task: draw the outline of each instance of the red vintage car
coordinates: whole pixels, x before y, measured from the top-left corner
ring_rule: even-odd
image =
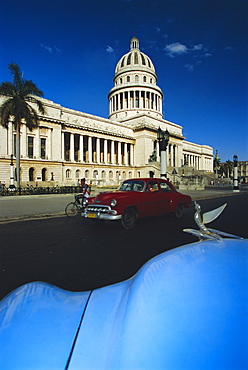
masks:
[[[190,206],[192,202],[191,197],[178,192],[170,182],[161,178],[138,178],[134,179],[130,179],[123,182],[118,191],[103,192],[97,195],[86,208],[82,215],[86,218],[97,220],[121,220],[123,227],[127,229],[133,228],[138,218],[162,214],[170,212],[174,212],[177,218],[181,218],[183,215],[184,208]]]

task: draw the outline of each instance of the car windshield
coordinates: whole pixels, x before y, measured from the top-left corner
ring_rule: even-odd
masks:
[[[123,182],[119,189],[121,191],[135,191],[139,192],[143,191],[144,187],[144,182],[139,180],[128,180]]]

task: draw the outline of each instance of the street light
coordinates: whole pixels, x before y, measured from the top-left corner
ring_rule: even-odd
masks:
[[[10,182],[9,189],[15,189],[14,180],[14,167],[13,158],[13,154],[11,154],[10,161]]]
[[[233,156],[234,170],[234,182],[233,191],[235,192],[239,192],[238,177],[238,156],[236,155]]]
[[[169,140],[170,136],[168,130],[164,131],[163,132],[159,126],[157,133],[157,139],[159,143],[160,154],[161,158],[161,173],[160,177],[162,178],[166,178],[167,166],[166,150]]]

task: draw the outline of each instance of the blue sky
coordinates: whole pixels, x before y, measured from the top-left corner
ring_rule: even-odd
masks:
[[[107,95],[113,84],[114,69],[121,56],[129,51],[130,40],[135,35],[140,39],[140,49],[151,58],[155,66],[159,84],[164,94],[164,118],[183,126],[183,133],[187,140],[200,144],[208,144],[218,151],[221,161],[232,160],[235,153],[241,160],[248,160],[248,145],[247,42],[248,0],[76,0],[2,0],[0,18],[0,82],[12,80],[7,67],[11,61],[18,63],[24,74],[24,78],[33,80],[44,93],[44,97],[66,107],[108,118],[108,104]]]

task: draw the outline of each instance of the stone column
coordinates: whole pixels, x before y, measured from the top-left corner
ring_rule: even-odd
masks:
[[[34,140],[34,155],[37,159],[41,157],[40,146],[41,148],[40,141],[40,128],[39,126],[36,130]]]
[[[107,139],[104,139],[104,163],[107,164],[108,162],[108,152]]]
[[[133,166],[134,164],[134,148],[133,144],[130,144],[130,165]]]
[[[49,128],[48,137],[47,149],[48,155],[48,159],[51,160],[53,159],[53,129],[51,128],[50,130]]]
[[[127,144],[125,141],[124,146],[124,164],[125,166],[128,165],[128,155],[127,148]]]
[[[114,142],[112,139],[111,144],[111,163],[114,164],[115,154]]]
[[[69,156],[70,160],[70,161],[74,161],[74,134],[70,133],[70,158]]]
[[[65,133],[63,132],[61,132],[61,156],[62,160],[65,160]]]
[[[92,138],[90,135],[88,138],[88,157],[89,163],[92,163]]]
[[[24,124],[21,126],[22,134],[20,138],[20,148],[21,156],[25,158],[27,157],[27,126]]]
[[[112,99],[113,98],[109,99],[109,114],[113,113],[112,112]]]
[[[83,162],[84,161],[83,156],[83,135],[80,135],[79,138],[79,152],[80,150],[79,154],[79,158],[80,162]]]
[[[96,140],[96,161],[99,165],[100,161],[100,138],[97,137]]]
[[[176,167],[176,145],[173,145],[173,167]]]
[[[121,165],[121,143],[119,140],[118,145],[117,160],[117,164]]]

